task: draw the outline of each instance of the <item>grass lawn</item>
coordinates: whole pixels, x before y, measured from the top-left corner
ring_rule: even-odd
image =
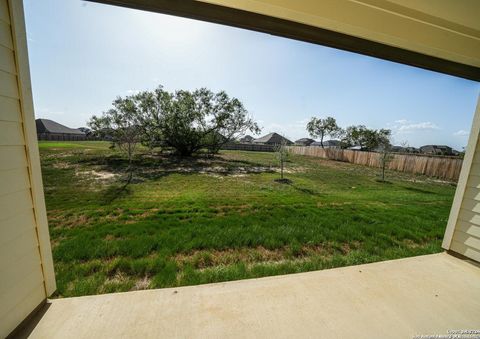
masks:
[[[423,177],[387,172],[388,183],[377,182],[379,170],[350,164],[293,155],[287,165],[289,183],[274,182],[279,175],[274,153],[226,151],[214,158],[197,157],[184,159],[149,154],[145,151],[135,159],[136,169],[131,184],[125,185],[126,160],[105,142],[39,142],[50,230],[59,296],[75,296],[152,288],[180,286],[308,271],[439,252],[454,192],[456,186]]]

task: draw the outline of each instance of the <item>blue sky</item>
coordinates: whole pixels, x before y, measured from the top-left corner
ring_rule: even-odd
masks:
[[[426,144],[448,144],[460,150],[467,142],[468,134],[480,89],[479,83],[403,65],[320,46],[240,29],[181,18],[74,0],[25,0],[28,42],[36,116],[52,119],[71,127],[84,127],[90,116],[108,110],[114,98],[157,87],[160,83],[168,90],[207,87],[215,91],[222,90],[242,100],[253,117],[263,128],[262,134],[276,131],[294,140],[306,136],[305,125],[311,116],[333,116],[342,127],[360,123],[372,128],[392,128],[395,143],[407,142],[411,147]]]

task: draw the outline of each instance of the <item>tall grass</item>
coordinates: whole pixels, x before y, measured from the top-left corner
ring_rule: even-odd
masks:
[[[378,182],[376,169],[300,156],[293,156],[287,164],[285,176],[292,181],[288,183],[274,182],[279,176],[277,163],[272,153],[224,151],[218,157],[181,159],[164,156],[139,155],[134,162],[136,168],[132,183],[125,187],[122,181],[126,164],[121,155],[104,143],[69,143],[69,147],[61,147],[56,143],[40,143],[46,198],[59,296],[72,296],[151,288],[197,284],[308,271],[439,252],[455,186],[417,177],[413,183],[407,175],[390,172],[390,183]]]

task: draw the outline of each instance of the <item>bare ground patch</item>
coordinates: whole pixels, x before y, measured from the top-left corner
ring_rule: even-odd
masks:
[[[147,276],[144,277],[137,280],[136,281],[132,289],[130,289],[134,291],[137,290],[144,290],[149,288],[151,281],[151,279]]]
[[[174,261],[181,266],[189,264],[198,269],[202,269],[219,266],[225,266],[241,262],[248,264],[283,262],[289,260],[309,257],[314,255],[329,256],[333,253],[333,247],[329,244],[319,245],[304,246],[294,249],[290,247],[286,247],[275,249],[268,249],[263,247],[234,249],[201,251],[196,251],[187,254],[183,253],[178,254],[173,257]],[[348,252],[351,248],[345,249],[341,252]]]
[[[64,169],[71,168],[72,166],[71,164],[67,162],[58,161],[54,163],[53,163],[52,167],[56,169]]]
[[[78,176],[93,178],[96,181],[108,181],[113,179],[120,175],[112,172],[104,171],[90,170],[88,171],[76,170],[75,174]]]
[[[51,225],[55,228],[74,228],[82,226],[84,226],[90,222],[90,217],[87,216],[83,214],[76,214],[74,215],[57,215],[53,216],[49,214],[48,219]]]

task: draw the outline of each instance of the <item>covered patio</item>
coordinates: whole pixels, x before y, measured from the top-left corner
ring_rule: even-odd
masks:
[[[55,276],[45,204],[35,124],[22,0],[0,0],[0,181],[0,253],[0,337],[63,338],[108,338],[121,337],[190,338],[194,337],[217,338],[409,338],[416,335],[446,335],[449,330],[480,330],[480,161],[480,108],[476,111],[442,247],[449,252],[404,259],[298,274],[207,285],[49,300],[56,289]],[[320,1],[224,0],[95,0],[103,3],[215,22],[342,49],[478,81],[480,77],[480,2],[464,0],[426,1],[396,0],[324,0]]]
[[[480,329],[480,267],[475,263],[444,253],[436,254],[356,266],[290,275],[196,286],[50,300],[17,336],[35,338],[89,338],[124,337],[202,338],[410,338],[415,335],[444,334],[451,330]]]

